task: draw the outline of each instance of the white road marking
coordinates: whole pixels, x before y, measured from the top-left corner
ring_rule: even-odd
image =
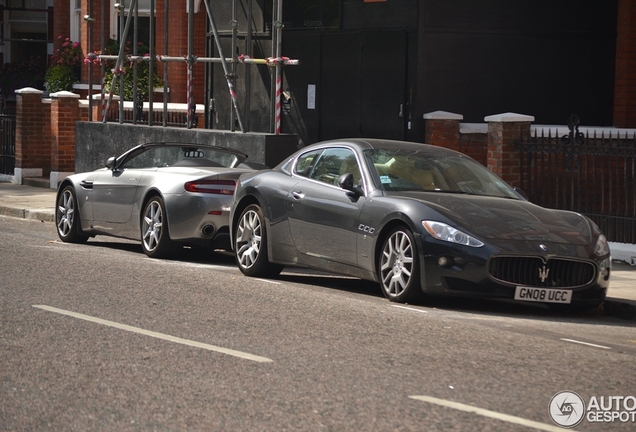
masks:
[[[145,259],[156,264],[168,266],[182,266],[194,268],[201,268],[217,270],[224,271],[238,271],[238,268],[234,267],[215,264],[204,264],[188,262],[180,261],[169,261],[161,259],[149,258]]]
[[[198,342],[135,327],[106,320],[82,314],[64,310],[45,305],[32,305],[33,307],[60,314],[69,316],[87,321],[96,323],[127,331],[144,335],[181,344],[204,349],[258,362],[273,362],[273,360],[255,355],[239,351]]]
[[[560,340],[573,343],[589,346],[597,348],[606,349],[611,349],[611,347],[604,346],[590,343],[576,340],[564,338],[560,338]]]
[[[397,305],[392,305],[393,307],[398,308],[414,311],[422,313],[429,313],[428,311],[414,308],[405,306]]]
[[[264,282],[278,285],[282,285],[282,283],[280,282],[264,279],[259,278],[255,278],[255,280],[258,280]]]
[[[497,412],[479,408],[455,402],[428,396],[416,396],[409,396],[410,398],[438,405],[491,418],[506,422],[512,423],[540,430],[552,432],[562,432],[564,429],[551,425]]]

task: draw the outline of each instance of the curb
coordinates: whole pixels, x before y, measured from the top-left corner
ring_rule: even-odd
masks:
[[[55,222],[55,217],[53,212],[49,208],[33,209],[23,209],[10,207],[0,206],[0,215],[31,220],[39,220],[43,222]]]
[[[624,300],[612,298],[606,298],[606,299],[603,305],[604,311],[603,315],[610,317],[617,318],[625,320],[636,321],[636,301]]]

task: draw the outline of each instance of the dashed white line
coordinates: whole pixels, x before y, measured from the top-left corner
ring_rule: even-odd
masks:
[[[258,278],[253,278],[256,280],[272,284],[281,285],[283,284],[280,282],[264,279]]]
[[[213,351],[256,362],[274,362],[271,359],[247,353],[226,348],[189,340],[131,326],[86,315],[45,305],[32,305],[33,307],[48,311],[108,326],[119,329],[181,344]]]
[[[580,341],[572,339],[562,338],[560,338],[560,340],[573,343],[589,346],[597,348],[606,349],[611,349],[611,347],[604,346],[596,344]]]
[[[405,306],[397,305],[391,305],[396,308],[404,309],[417,312],[424,313],[429,313],[428,311],[414,308]]]
[[[552,425],[534,421],[510,415],[484,409],[447,400],[426,396],[414,395],[416,396],[409,396],[410,398],[438,405],[491,418],[506,422],[520,425],[540,430],[551,432],[562,432],[563,429]]]

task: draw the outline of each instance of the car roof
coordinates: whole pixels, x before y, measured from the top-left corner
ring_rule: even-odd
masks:
[[[446,148],[428,144],[404,141],[386,139],[372,138],[349,138],[345,139],[337,139],[316,143],[306,147],[302,150],[307,150],[313,147],[317,148],[321,147],[338,146],[346,146],[356,148],[360,151],[375,149],[400,150],[424,151],[436,154],[458,154],[459,152]]]

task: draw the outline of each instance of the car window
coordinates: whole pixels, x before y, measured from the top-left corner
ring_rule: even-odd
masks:
[[[470,158],[457,154],[437,154],[424,151],[406,150],[376,149],[371,151],[364,151],[369,165],[376,171],[383,189],[387,191],[431,191],[451,193],[459,193],[517,198],[518,196],[511,187],[489,171],[482,165]]]
[[[309,177],[314,166],[314,165],[318,159],[318,156],[324,151],[321,149],[319,150],[311,151],[304,154],[298,157],[296,165],[294,169],[294,173],[300,176],[305,177]]]
[[[352,150],[344,148],[327,149],[321,153],[310,174],[309,177],[316,180],[333,185],[338,185],[338,180],[341,175],[347,173],[353,174],[354,178],[354,185],[361,185],[361,179],[360,170],[355,155]]]

